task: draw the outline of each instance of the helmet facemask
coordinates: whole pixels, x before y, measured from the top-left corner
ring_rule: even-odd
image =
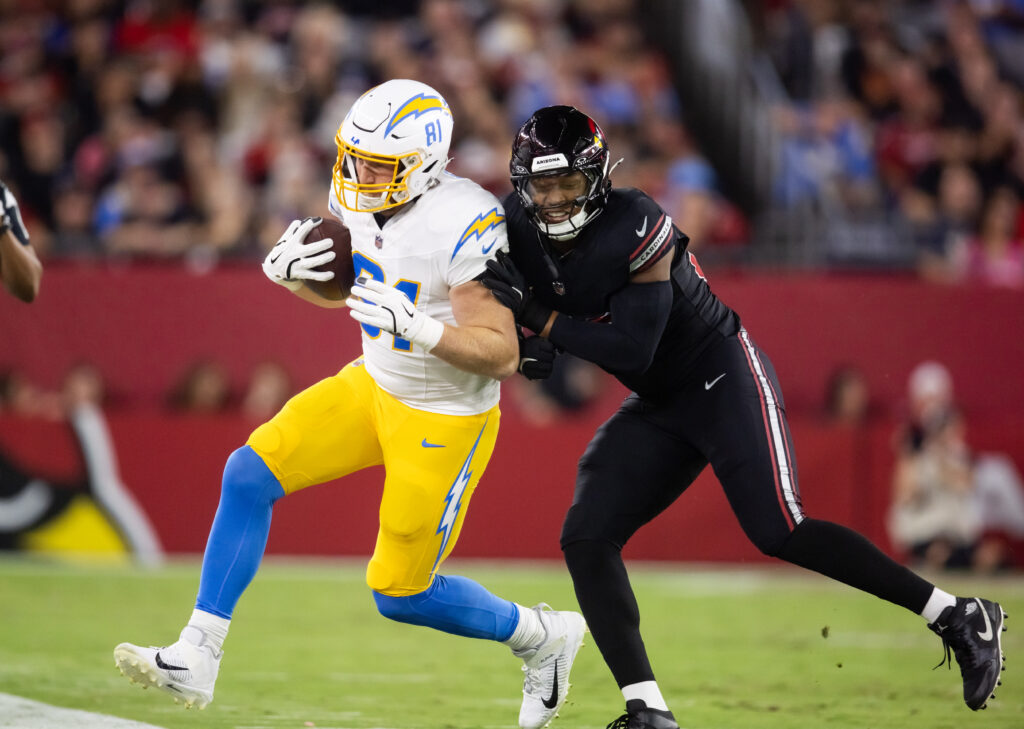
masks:
[[[562,241],[575,238],[583,228],[601,213],[610,183],[607,179],[607,157],[601,167],[593,166],[577,170],[587,180],[583,193],[574,198],[557,204],[544,206],[537,202],[539,194],[535,183],[565,176],[574,173],[565,171],[536,175],[512,175],[512,183],[523,203],[524,208],[534,225],[543,233],[552,239]],[[569,217],[551,223],[545,213],[558,211],[568,207]]]
[[[340,133],[336,137],[339,154],[333,172],[335,191],[343,207],[360,212],[377,212],[406,203],[414,196],[409,186],[411,173],[423,166],[423,155],[417,150],[398,156],[373,154],[347,143]],[[391,168],[390,180],[386,182],[362,183],[358,179],[357,160],[382,168]]]

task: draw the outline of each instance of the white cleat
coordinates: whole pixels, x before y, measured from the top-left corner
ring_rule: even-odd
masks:
[[[566,699],[570,685],[569,676],[574,659],[582,644],[587,627],[582,614],[569,611],[553,611],[544,603],[533,608],[538,614],[546,630],[546,637],[538,648],[513,652],[525,662],[522,668],[525,675],[523,690],[524,696],[519,716],[519,724],[522,729],[540,729],[549,725]]]
[[[167,647],[142,647],[128,643],[119,644],[114,650],[115,664],[131,683],[141,684],[142,688],[156,687],[173,696],[175,703],[184,703],[185,707],[203,709],[213,700],[214,687],[223,651],[216,651],[207,641],[205,633],[195,626],[185,626],[178,641]]]

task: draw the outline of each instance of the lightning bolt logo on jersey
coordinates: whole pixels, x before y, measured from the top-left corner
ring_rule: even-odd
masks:
[[[498,206],[484,214],[478,215],[463,232],[452,254],[453,259],[465,243],[472,238],[483,239],[489,231],[504,224],[505,218]],[[491,246],[484,245],[481,251],[485,254],[489,254],[494,242],[492,241]]]

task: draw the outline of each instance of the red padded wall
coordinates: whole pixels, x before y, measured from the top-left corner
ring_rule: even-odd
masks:
[[[563,425],[539,428],[526,422],[512,410],[506,410],[495,455],[475,495],[456,555],[464,557],[559,558],[558,537],[562,519],[571,501],[576,461],[604,413],[596,412]],[[202,552],[218,499],[221,468],[228,454],[242,444],[253,424],[236,417],[167,417],[155,414],[113,414],[108,417],[123,481],[148,513],[166,550],[177,553]],[[805,508],[810,516],[833,520],[855,528],[888,550],[883,524],[892,464],[891,427],[885,423],[863,430],[823,427],[817,421],[798,418],[791,423]],[[383,471],[377,467],[285,498],[277,504],[268,550],[272,554],[369,555],[373,548]],[[714,477],[708,471],[664,514],[641,530],[627,547],[626,555],[639,560],[761,561],[765,559],[745,540]],[[61,424],[0,417],[0,450],[31,473],[71,479],[82,472],[66,427]],[[972,440],[983,448],[998,448],[1016,454],[1018,466],[1024,469],[1024,429],[1020,420],[981,428]]]
[[[149,512],[169,552],[200,552],[216,505],[222,462],[256,424],[236,417],[167,417],[154,407],[189,361],[207,355],[222,361],[235,381],[242,384],[253,364],[270,357],[286,364],[301,387],[333,372],[358,353],[357,329],[345,311],[317,310],[266,282],[255,266],[192,276],[177,269],[53,268],[47,269],[40,298],[30,307],[0,296],[0,369],[14,366],[44,386],[55,387],[68,367],[83,359],[99,364],[119,402],[130,407],[108,414],[123,478]],[[881,521],[888,501],[893,419],[889,416],[864,431],[823,428],[816,414],[828,374],[837,364],[853,362],[866,371],[875,399],[896,412],[909,371],[922,359],[937,358],[951,367],[975,448],[1008,451],[1024,468],[1024,335],[1024,293],[939,287],[904,278],[806,275],[711,275],[718,295],[739,311],[747,327],[776,364],[790,414],[804,502],[809,514],[849,524],[888,549]],[[574,466],[593,430],[613,409],[622,391],[614,386],[590,413],[541,429],[528,424],[508,397],[496,454],[473,502],[457,555],[557,558],[560,522],[571,500]],[[368,555],[373,545],[382,473],[373,470],[287,498],[277,506],[269,548],[272,553]],[[641,531],[626,550],[634,559],[761,560],[737,526],[713,477],[707,472],[666,514]],[[0,446],[39,473],[59,478],[80,468],[63,425],[0,419]]]
[[[124,402],[157,403],[189,361],[205,355],[220,359],[240,383],[254,363],[270,357],[282,361],[302,385],[335,371],[358,352],[357,328],[345,311],[316,309],[266,281],[256,266],[222,269],[206,275],[192,275],[175,268],[106,269],[53,266],[45,272],[41,297],[31,306],[0,296],[0,366],[21,368],[46,385],[55,386],[69,366],[84,358],[98,364]],[[912,366],[927,358],[939,359],[952,369],[960,399],[968,411],[987,416],[1024,412],[1024,335],[1024,292],[938,286],[900,277],[779,274],[717,275],[711,272],[711,283],[721,298],[739,312],[747,328],[776,364],[790,409],[806,411],[819,405],[827,376],[836,365],[848,362],[862,366],[878,401],[893,404],[901,398]]]

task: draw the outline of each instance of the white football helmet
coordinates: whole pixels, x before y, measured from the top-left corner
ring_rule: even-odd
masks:
[[[357,212],[376,212],[407,203],[433,186],[447,164],[453,121],[448,105],[442,96],[432,87],[414,80],[398,79],[389,81],[369,90],[355,102],[340,126],[336,138],[338,157],[333,170],[333,193],[342,208]],[[358,164],[391,167],[390,182],[366,184],[359,181],[357,170]]]

